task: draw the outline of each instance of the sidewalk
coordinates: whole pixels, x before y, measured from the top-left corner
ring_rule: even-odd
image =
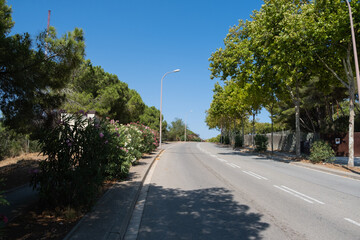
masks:
[[[89,213],[85,215],[66,237],[63,240],[76,239],[85,239],[89,240],[94,239],[123,239],[134,208],[142,186],[146,176],[152,164],[162,151],[158,150],[156,152],[147,157],[140,159],[138,164],[132,167],[131,167],[128,180],[123,182],[119,182],[106,192]]]

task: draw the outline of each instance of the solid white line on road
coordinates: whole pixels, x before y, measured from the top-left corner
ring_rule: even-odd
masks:
[[[263,179],[257,176],[252,174],[252,173],[246,171],[242,171],[245,173],[260,180]]]
[[[268,179],[260,175],[250,171],[247,171],[250,173],[262,179],[267,180],[268,180]]]
[[[282,187],[297,194],[307,198],[314,201],[319,203],[320,204],[326,204],[318,200],[313,198],[301,193],[294,190],[283,185],[280,187]]]
[[[345,220],[356,225],[360,227],[360,223],[357,222],[353,220],[348,218],[344,218]]]
[[[290,191],[276,185],[272,185],[275,187],[290,194],[299,198],[307,202],[312,203],[313,203],[313,202],[301,196]]]

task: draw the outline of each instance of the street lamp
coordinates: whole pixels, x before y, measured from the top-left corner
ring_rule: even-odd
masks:
[[[161,81],[161,89],[160,106],[160,141],[159,146],[161,149],[162,141],[162,94],[163,84],[163,80],[167,74],[178,72],[180,71],[180,69],[176,69],[170,72],[165,73],[162,78]]]
[[[350,23],[351,27],[351,31],[353,46],[354,57],[355,67],[356,75],[358,90],[358,95],[360,101],[360,78],[359,69],[357,53],[356,47],[356,43],[354,30],[352,14],[351,8],[350,4],[348,0],[346,0],[347,6],[348,4],[349,11]]]

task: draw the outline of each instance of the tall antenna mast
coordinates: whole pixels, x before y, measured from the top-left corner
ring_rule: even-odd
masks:
[[[51,10],[48,10],[48,17],[47,28],[47,32],[46,37],[48,37],[49,33],[50,20]],[[47,42],[44,44],[46,44],[45,47],[45,55],[47,58]]]

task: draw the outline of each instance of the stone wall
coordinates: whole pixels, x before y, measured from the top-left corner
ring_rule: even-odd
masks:
[[[295,152],[295,146],[296,142],[295,133],[293,132],[277,132],[273,134],[273,145],[274,151]],[[313,142],[314,140],[314,134],[312,133],[301,133],[301,139],[302,145],[306,142]],[[244,138],[244,146],[251,146],[253,137],[252,135],[245,135]],[[265,134],[268,138],[268,150],[271,150],[271,133]]]

